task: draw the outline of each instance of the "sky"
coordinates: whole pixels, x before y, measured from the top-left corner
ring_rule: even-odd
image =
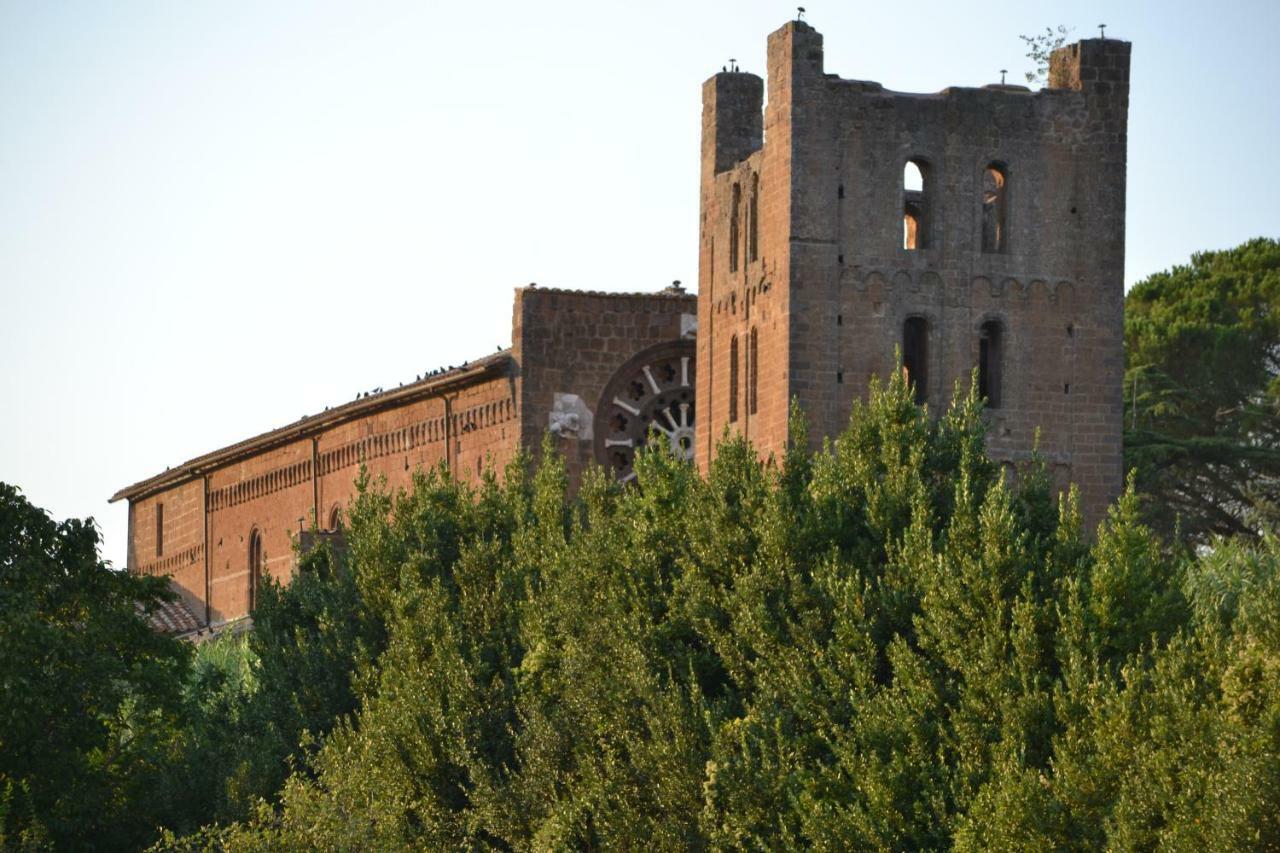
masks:
[[[57,518],[93,516],[104,532],[103,557],[124,566],[128,510],[106,500],[115,490],[206,452],[434,369],[509,345],[513,288],[527,284],[616,291],[655,290],[677,280],[697,282],[700,85],[731,58],[763,77],[766,36],[796,14],[794,5],[752,2],[305,2],[49,2],[0,0],[0,477]],[[1062,23],[1079,39],[1105,31],[1132,44],[1126,283],[1187,260],[1193,252],[1280,234],[1280,172],[1273,161],[1280,134],[1280,2],[991,2],[835,3],[806,0],[806,20],[825,35],[826,71],[919,93],[998,82],[1002,67],[1014,83],[1031,66],[1019,37]]]

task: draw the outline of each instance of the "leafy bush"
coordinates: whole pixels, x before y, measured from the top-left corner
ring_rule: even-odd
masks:
[[[473,492],[436,471],[396,498],[368,489],[352,519],[352,569],[362,601],[386,646],[357,666],[358,703],[284,785],[278,805],[184,842],[192,846],[362,848],[798,847],[900,849],[924,848],[1273,847],[1280,843],[1276,793],[1280,788],[1280,551],[1270,538],[1256,546],[1220,542],[1199,563],[1166,552],[1143,524],[1131,489],[1094,536],[1082,531],[1072,495],[1056,501],[1042,467],[1033,460],[1010,485],[982,453],[984,421],[972,395],[930,420],[896,378],[854,408],[848,429],[820,452],[761,462],[743,441],[726,438],[707,477],[657,452],[640,457],[639,488],[619,488],[595,471],[573,501],[565,498],[565,470],[547,445],[532,477],[523,459]],[[808,446],[797,413],[792,447]]]

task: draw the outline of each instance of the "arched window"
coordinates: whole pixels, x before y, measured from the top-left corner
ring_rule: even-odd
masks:
[[[739,353],[738,338],[735,334],[731,337],[730,348],[729,409],[729,422],[736,422],[738,418],[739,370],[738,361]]]
[[[748,213],[748,249],[749,261],[753,262],[758,260],[758,217],[759,195],[759,174],[753,174],[752,179]]]
[[[1002,325],[996,320],[988,320],[980,326],[978,373],[979,395],[985,399],[989,408],[999,408],[1001,404],[1002,391],[1003,343]]]
[[[757,412],[758,378],[758,335],[756,326],[751,328],[748,349],[748,413],[754,416]]]
[[[923,160],[911,159],[905,164],[903,174],[903,248],[910,251],[927,248],[929,244],[928,211],[928,166]]]
[[[249,599],[249,610],[253,611],[256,607],[263,566],[263,552],[260,531],[255,527],[250,533],[248,551]]]
[[[928,324],[924,317],[914,316],[906,319],[903,326],[902,349],[902,366],[905,379],[914,389],[914,398],[917,404],[923,404],[927,398],[928,384]]]
[[[1007,176],[1004,167],[997,163],[990,163],[984,170],[982,196],[982,252],[987,253],[1004,253],[1007,249]]]
[[[332,532],[337,532],[341,530],[342,520],[341,505],[335,504],[331,510],[327,529]]]
[[[741,209],[741,189],[740,184],[735,182],[732,186],[730,219],[729,250],[729,272],[736,272],[738,268],[740,245]]]

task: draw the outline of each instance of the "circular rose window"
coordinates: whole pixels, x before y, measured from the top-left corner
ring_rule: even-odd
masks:
[[[628,482],[636,477],[633,467],[636,451],[652,440],[663,441],[678,458],[692,461],[694,452],[695,403],[694,396],[695,344],[691,341],[680,341],[651,348],[635,356],[617,372],[606,387],[596,412],[595,447],[597,459],[621,482]]]

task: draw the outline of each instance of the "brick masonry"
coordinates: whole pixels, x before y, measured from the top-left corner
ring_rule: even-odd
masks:
[[[124,489],[112,499],[129,499],[129,570],[139,573],[167,575],[202,624],[217,627],[250,612],[255,584],[251,543],[256,532],[260,545],[259,573],[287,580],[294,569],[294,541],[316,520],[320,529],[334,529],[352,496],[360,464],[393,489],[409,486],[414,471],[443,465],[454,478],[475,482],[488,465],[500,472],[522,444],[536,453],[553,419],[557,397],[580,399],[588,412],[596,407],[606,387],[636,355],[656,346],[689,346],[681,337],[693,323],[697,298],[675,289],[645,294],[606,294],[531,287],[515,291],[512,349],[445,373],[359,400],[206,455]],[[568,461],[573,482],[596,456],[592,432],[560,428],[556,442]]]
[[[812,419],[814,443],[842,428],[855,395],[865,395],[869,378],[896,370],[908,318],[922,318],[927,329],[923,356],[924,398],[934,412],[946,405],[957,382],[966,386],[978,362],[985,323],[999,329],[999,405],[990,409],[988,451],[1010,467],[1029,457],[1036,436],[1060,486],[1079,484],[1086,521],[1097,522],[1122,485],[1123,268],[1129,43],[1089,39],[1054,52],[1047,89],[1034,93],[1021,86],[954,87],[935,94],[905,94],[824,73],[822,36],[803,22],[791,22],[769,37],[767,82],[752,74],[727,70],[703,86],[698,365],[698,462],[705,468],[723,429],[743,433],[765,454],[784,448],[789,400],[798,399]],[[984,206],[984,182],[993,166],[1004,178],[1000,208]],[[904,248],[904,206],[913,204],[919,223],[917,248]],[[984,211],[1002,210],[1001,237],[984,246]],[[925,186],[908,193],[903,178],[908,160],[920,164]]]

